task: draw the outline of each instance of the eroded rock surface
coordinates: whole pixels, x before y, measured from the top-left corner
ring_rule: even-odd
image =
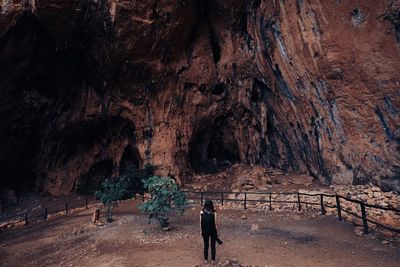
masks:
[[[118,173],[129,164],[139,167],[147,163],[156,164],[161,174],[174,176],[179,182],[190,183],[194,174],[211,172],[217,173],[235,163],[260,165],[269,168],[308,174],[324,183],[359,184],[371,182],[399,191],[400,167],[399,149],[400,133],[400,84],[399,1],[262,1],[216,0],[170,1],[92,0],[88,1],[2,0],[0,15],[0,136],[3,141],[0,151],[2,186],[18,191],[34,190],[60,194],[93,188],[104,178]]]

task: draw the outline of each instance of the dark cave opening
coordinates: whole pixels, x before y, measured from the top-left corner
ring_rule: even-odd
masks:
[[[251,96],[250,98],[252,103],[258,103],[262,98],[262,83],[257,80],[255,80],[251,89]]]
[[[195,22],[193,23],[191,32],[188,37],[186,48],[187,51],[191,51],[193,48],[193,44],[198,36],[203,31],[201,30],[206,30],[209,38],[213,60],[216,65],[221,59],[221,47],[219,43],[218,37],[213,27],[213,20],[220,15],[215,11],[216,7],[215,2],[208,0],[203,0],[201,1],[197,1],[196,6]]]
[[[0,188],[7,188],[13,190],[16,194],[30,193],[35,192],[37,177],[33,171],[26,167],[22,166],[13,167],[1,170],[2,176],[7,178],[1,182]]]
[[[96,162],[94,164],[82,166],[75,170],[76,174],[75,186],[69,190],[84,194],[89,194],[98,189],[100,184],[107,178],[111,178],[114,174],[114,170],[121,173],[133,166],[136,170],[140,167],[141,163],[138,150],[134,145],[129,144],[121,148],[121,159],[116,159],[120,163],[114,165],[115,147],[127,141],[135,143],[134,132],[134,127],[131,123],[120,117],[100,115],[102,116],[93,116],[88,119],[80,120],[71,122],[58,132],[54,133],[49,137],[49,141],[45,145],[48,150],[45,157],[48,170],[54,170],[70,168],[70,163],[75,161],[76,157],[95,158]],[[100,154],[102,156],[99,160]]]
[[[226,87],[224,83],[218,83],[212,88],[211,93],[215,95],[220,95],[224,93],[226,88]]]
[[[132,137],[134,134],[134,127],[130,123],[119,117],[97,116],[99,117],[93,117],[89,120],[82,120],[71,123],[61,131],[53,134],[48,145],[50,150],[50,167],[55,168],[66,165],[70,160],[79,155],[84,154],[100,144],[105,149],[104,145],[109,145],[118,140],[125,140]]]
[[[121,158],[119,171],[121,175],[122,174],[124,173],[130,168],[139,169],[140,167],[140,162],[139,153],[137,149],[138,148],[134,148],[130,145],[127,145],[124,150],[123,154]]]
[[[219,172],[225,169],[235,163],[240,161],[239,147],[236,139],[234,135],[234,131],[226,121],[222,121],[213,125],[214,124],[205,123],[201,125],[207,125],[207,126],[195,132],[189,144],[189,154],[188,156],[190,165],[194,172],[207,174]]]
[[[114,165],[112,159],[104,160],[95,163],[90,167],[89,171],[81,176],[77,188],[77,192],[83,194],[89,194],[93,193],[93,191],[98,189],[100,185],[104,180],[112,177],[112,174]]]
[[[213,32],[211,30],[210,35],[210,40],[212,52],[214,63],[216,64],[220,61],[221,57],[221,48],[217,40],[217,38]]]
[[[36,192],[38,188],[36,188],[37,177],[35,171],[37,169],[35,166],[37,157],[40,147],[40,129],[31,125],[25,119],[20,121],[26,123],[24,126],[20,125],[14,125],[0,130],[0,136],[4,136],[3,138],[4,142],[0,150],[0,173],[2,177],[0,180],[0,189],[10,189],[19,194]]]
[[[60,53],[57,52],[55,39],[51,35],[41,23],[37,17],[29,14],[23,14],[16,23],[5,35],[0,38],[0,59],[2,63],[0,66],[0,75],[10,81],[9,88],[19,93],[26,92],[35,92],[43,96],[53,99],[58,98],[60,87],[56,84],[64,84],[66,67]]]
[[[3,145],[0,149],[0,168],[3,179],[0,183],[0,188],[9,188],[18,194],[38,192],[44,189],[37,186],[43,181],[34,173],[41,168],[37,165],[41,162],[38,158],[43,144],[49,142],[43,142],[43,133],[49,119],[49,115],[57,104],[65,90],[74,80],[70,74],[70,70],[65,61],[68,56],[58,52],[55,38],[42,23],[37,16],[26,13],[20,16],[16,22],[5,34],[0,37],[0,77],[2,81],[0,93],[0,115],[2,119],[0,123],[0,135],[3,141]]]

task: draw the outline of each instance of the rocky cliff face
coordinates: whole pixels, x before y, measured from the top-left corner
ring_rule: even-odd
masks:
[[[360,184],[372,181],[385,188],[400,190],[400,158],[399,153],[400,131],[400,1],[362,1],[258,0],[251,1],[227,0],[170,1],[98,0],[75,1],[59,0],[1,0],[0,22],[0,137],[3,142],[0,151],[2,186],[21,190],[34,189],[55,194],[61,194],[97,185],[105,177],[118,174],[126,165],[143,166],[146,162],[159,166],[159,173],[173,175],[179,182],[188,183],[193,174],[220,170],[233,163],[254,164],[286,171],[297,171],[310,174],[324,183]]]

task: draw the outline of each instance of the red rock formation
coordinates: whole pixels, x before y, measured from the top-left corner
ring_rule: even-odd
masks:
[[[229,0],[167,1],[93,0],[89,1],[3,0],[1,4],[0,29],[0,135],[3,142],[0,155],[2,186],[20,190],[34,187],[55,194],[66,193],[96,184],[107,176],[119,174],[121,162],[143,166],[146,162],[156,164],[162,174],[170,174],[183,183],[190,181],[191,174],[207,170],[217,170],[232,163],[256,164],[283,170],[309,173],[325,183],[359,184],[371,181],[399,191],[400,85],[399,1],[309,1],[249,1]]]

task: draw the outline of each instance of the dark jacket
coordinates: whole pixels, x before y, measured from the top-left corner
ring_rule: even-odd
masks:
[[[217,236],[217,232],[215,222],[215,217],[216,217],[215,213],[210,211],[203,210],[200,212],[201,222],[201,229],[202,235],[206,235]]]

